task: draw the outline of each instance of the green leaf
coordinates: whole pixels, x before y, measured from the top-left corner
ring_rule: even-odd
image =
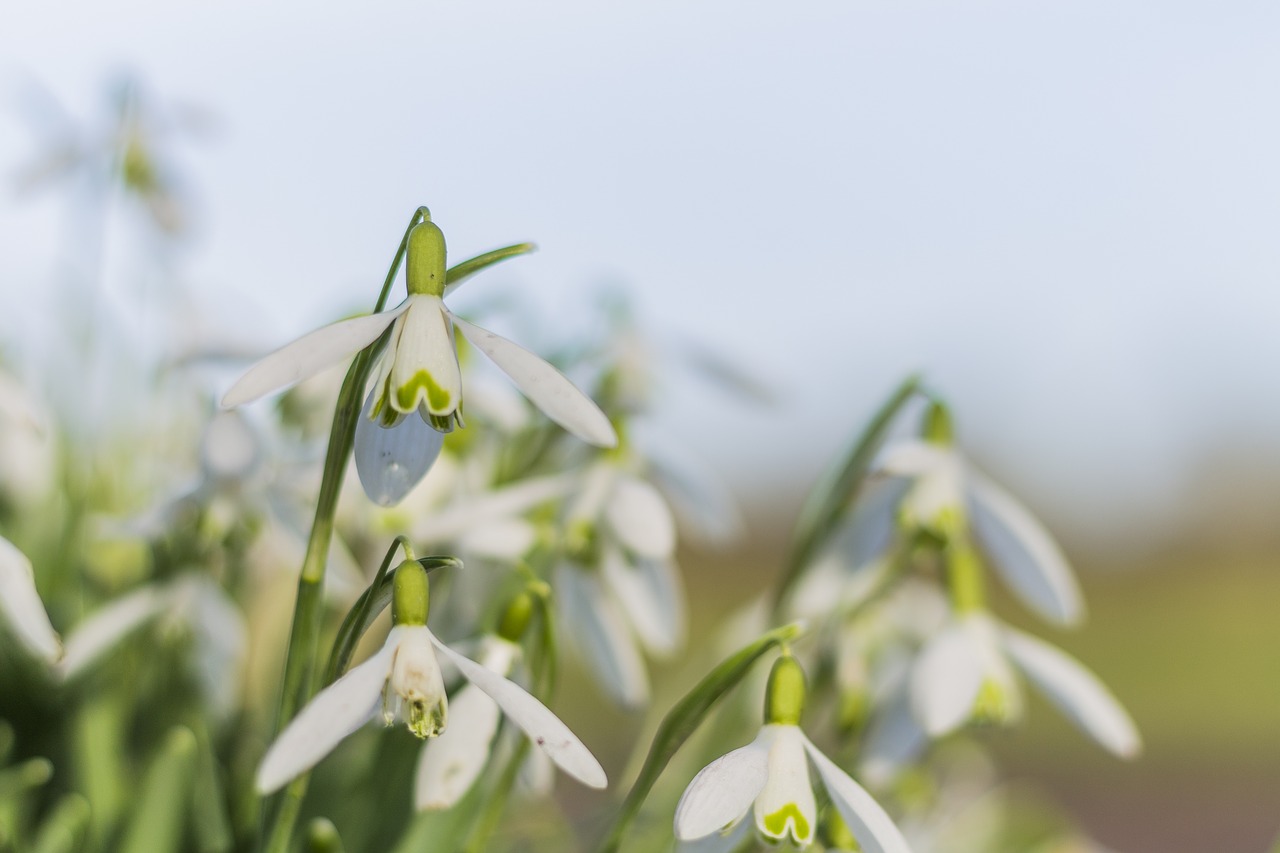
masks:
[[[191,793],[192,816],[198,853],[226,853],[234,847],[234,838],[226,806],[218,764],[208,733],[201,725],[197,725],[196,733],[198,746],[198,753]]]
[[[774,647],[791,641],[805,631],[803,623],[794,623],[770,631],[719,664],[711,672],[668,712],[658,729],[643,766],[620,809],[611,831],[601,846],[602,853],[613,853],[619,849],[628,826],[637,814],[658,778],[673,756],[703,721],[720,698],[743,679],[756,661]]]
[[[176,853],[182,849],[184,821],[197,761],[198,744],[195,735],[186,727],[174,727],[167,735],[145,776],[136,806],[125,832],[124,839],[119,849],[123,853]]]
[[[82,849],[88,832],[90,816],[90,807],[88,802],[82,795],[70,794],[63,797],[54,807],[41,825],[30,853],[75,853]]]
[[[844,455],[842,464],[830,470],[811,492],[806,500],[796,525],[791,548],[782,576],[773,596],[775,613],[811,563],[814,557],[838,526],[860,490],[876,455],[880,449],[894,420],[903,407],[920,389],[920,377],[912,375],[902,382],[876,413],[855,442]]]
[[[532,252],[536,250],[536,245],[532,243],[521,243],[490,251],[457,264],[448,269],[446,275],[446,295],[468,278],[493,265],[508,259]]]

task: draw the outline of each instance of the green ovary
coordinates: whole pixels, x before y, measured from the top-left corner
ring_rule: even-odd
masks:
[[[396,390],[397,407],[402,411],[409,412],[416,408],[420,390],[424,388],[429,410],[434,414],[444,414],[449,411],[452,397],[449,391],[441,387],[426,370],[419,370],[411,379]]]
[[[791,822],[792,838],[798,843],[807,844],[811,839],[811,827],[797,805],[790,802],[777,811],[764,817],[763,824],[767,832],[772,836],[779,839],[784,838],[787,830],[788,823]]]

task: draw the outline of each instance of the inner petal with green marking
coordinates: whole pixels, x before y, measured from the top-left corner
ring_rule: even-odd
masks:
[[[812,828],[797,804],[793,803],[788,803],[778,810],[763,817],[763,826],[770,837],[781,840],[785,838],[788,833],[797,844],[808,844],[812,839]]]
[[[419,369],[408,381],[395,390],[397,408],[404,413],[415,411],[421,401],[425,398],[431,412],[442,412],[451,410],[453,401],[451,393],[440,385],[425,369]]]

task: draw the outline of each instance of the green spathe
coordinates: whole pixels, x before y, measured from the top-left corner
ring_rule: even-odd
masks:
[[[764,718],[766,724],[798,725],[803,712],[806,695],[806,679],[802,668],[791,654],[783,654],[774,664],[769,676],[765,697]]]
[[[428,219],[411,229],[407,239],[406,260],[407,289],[409,294],[425,294],[439,297],[443,296],[447,280],[447,256],[445,238],[440,228]]]
[[[393,615],[395,625],[426,626],[429,606],[429,582],[426,570],[415,560],[405,560],[395,572],[393,600]]]

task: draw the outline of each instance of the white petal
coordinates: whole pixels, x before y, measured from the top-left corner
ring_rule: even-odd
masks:
[[[223,396],[222,406],[229,408],[249,403],[264,395],[313,376],[374,342],[382,333],[408,306],[408,301],[395,309],[342,321],[315,330],[271,353],[252,366]]]
[[[146,621],[159,615],[173,600],[169,593],[154,586],[146,586],[110,602],[79,623],[67,638],[64,656],[58,666],[58,672],[64,679],[73,677]]]
[[[956,453],[950,448],[920,439],[904,439],[895,442],[886,447],[879,458],[877,469],[890,474],[909,477],[919,477],[931,473],[951,463]]]
[[[768,760],[768,777],[765,785],[755,800],[754,812],[757,831],[766,839],[791,839],[800,847],[806,846],[814,837],[817,811],[805,753],[806,740],[796,725],[767,725],[763,729],[773,731]]]
[[[438,457],[443,447],[444,436],[415,413],[405,416],[394,427],[386,428],[369,417],[377,393],[376,389],[367,398],[362,412],[357,421],[354,442],[354,459],[361,484],[370,500],[382,507],[396,506],[421,481]]]
[[[513,682],[454,651],[432,636],[432,641],[440,652],[470,681],[494,700],[511,721],[519,727],[564,771],[588,786],[601,789],[607,786],[607,778],[603,769],[591,753],[560,719],[537,699]]]
[[[389,676],[398,638],[393,634],[376,654],[351,670],[315,696],[288,725],[269,748],[257,772],[256,787],[260,795],[272,793],[297,776],[313,767],[345,738],[371,719],[380,705],[382,692]]]
[[[673,450],[668,446],[664,446],[655,454],[649,453],[653,481],[660,488],[675,516],[679,531],[704,544],[717,546],[727,544],[740,536],[745,528],[743,517],[732,492],[718,475],[693,453]]]
[[[712,833],[693,840],[678,840],[675,849],[677,853],[740,853],[751,848],[746,846],[753,830],[753,822],[740,818],[725,831]],[[741,817],[745,819],[745,812]]]
[[[929,739],[911,711],[906,696],[901,695],[881,709],[871,722],[860,752],[860,766],[863,777],[874,786],[888,786],[903,769],[914,762],[923,752]]]
[[[805,748],[820,776],[834,805],[865,853],[911,853],[910,847],[893,821],[872,797],[846,773],[831,761],[802,734]]]
[[[552,420],[585,441],[600,447],[614,447],[617,443],[616,432],[606,416],[591,399],[551,365],[531,352],[504,338],[451,315],[454,322],[467,340],[487,355],[502,371],[506,373],[527,397]]]
[[[666,502],[653,486],[634,477],[623,476],[618,478],[605,505],[605,516],[612,529],[624,546],[642,556],[654,559],[670,558],[676,549],[675,524]]]
[[[397,411],[411,415],[422,404],[433,415],[449,415],[457,409],[462,399],[462,387],[460,371],[447,313],[438,296],[414,295],[409,298],[410,306],[403,319],[391,356],[393,360],[390,375],[390,405]]]
[[[768,756],[773,734],[762,731],[752,743],[732,751],[710,763],[695,776],[682,795],[675,813],[674,830],[677,839],[686,841],[701,838],[720,831],[743,818],[768,781]]]
[[[1008,655],[1041,692],[1083,731],[1105,748],[1122,758],[1133,758],[1142,750],[1140,737],[1130,716],[1101,681],[1076,660],[1053,646],[1021,632],[1006,628],[1001,633]]]
[[[489,521],[482,521],[458,539],[456,547],[459,552],[470,557],[485,558],[503,562],[515,562],[528,553],[537,540],[536,528],[529,522],[522,519],[497,519]]]
[[[587,570],[566,566],[557,571],[555,587],[567,633],[573,638],[573,645],[586,660],[609,695],[622,706],[633,709],[643,707],[649,701],[649,686],[645,665],[638,652],[625,615],[611,596],[606,594],[599,576]]]
[[[976,635],[964,621],[957,621],[946,627],[928,642],[913,667],[910,686],[912,711],[926,732],[933,737],[945,735],[967,721],[972,713],[984,678],[983,662],[986,652],[979,647]]]
[[[975,472],[969,471],[968,488],[974,528],[982,544],[990,554],[992,563],[1014,592],[1031,608],[1053,622],[1065,625],[1078,624],[1084,617],[1083,600],[1075,577],[1057,545],[1045,529],[1020,502],[999,486]]]
[[[56,661],[61,653],[61,646],[58,636],[52,627],[35,587],[31,563],[22,552],[5,538],[0,537],[0,608],[17,636],[28,649],[49,663]]]
[[[601,568],[604,579],[609,585],[618,601],[626,602],[626,613],[640,640],[650,652],[659,655],[668,655],[675,652],[683,644],[685,623],[684,599],[673,563],[667,560],[639,560],[633,566],[618,550],[611,549],[604,555]]]
[[[186,588],[183,592],[187,599],[184,609],[195,639],[195,661],[198,675],[206,699],[217,714],[225,716],[235,709],[240,696],[241,674],[248,642],[248,630],[240,610],[219,584],[205,575],[194,575],[180,581]]]
[[[413,537],[420,545],[439,545],[452,542],[466,535],[472,528],[485,523],[498,521],[522,514],[538,505],[563,495],[570,484],[569,479],[559,475],[533,478],[487,493],[480,497],[459,501],[449,508],[429,514],[413,527]]]
[[[500,712],[494,701],[474,685],[468,683],[450,701],[450,723],[443,734],[426,742],[421,751],[416,774],[415,795],[416,809],[448,809],[464,796],[488,762],[491,744],[498,727]]]

